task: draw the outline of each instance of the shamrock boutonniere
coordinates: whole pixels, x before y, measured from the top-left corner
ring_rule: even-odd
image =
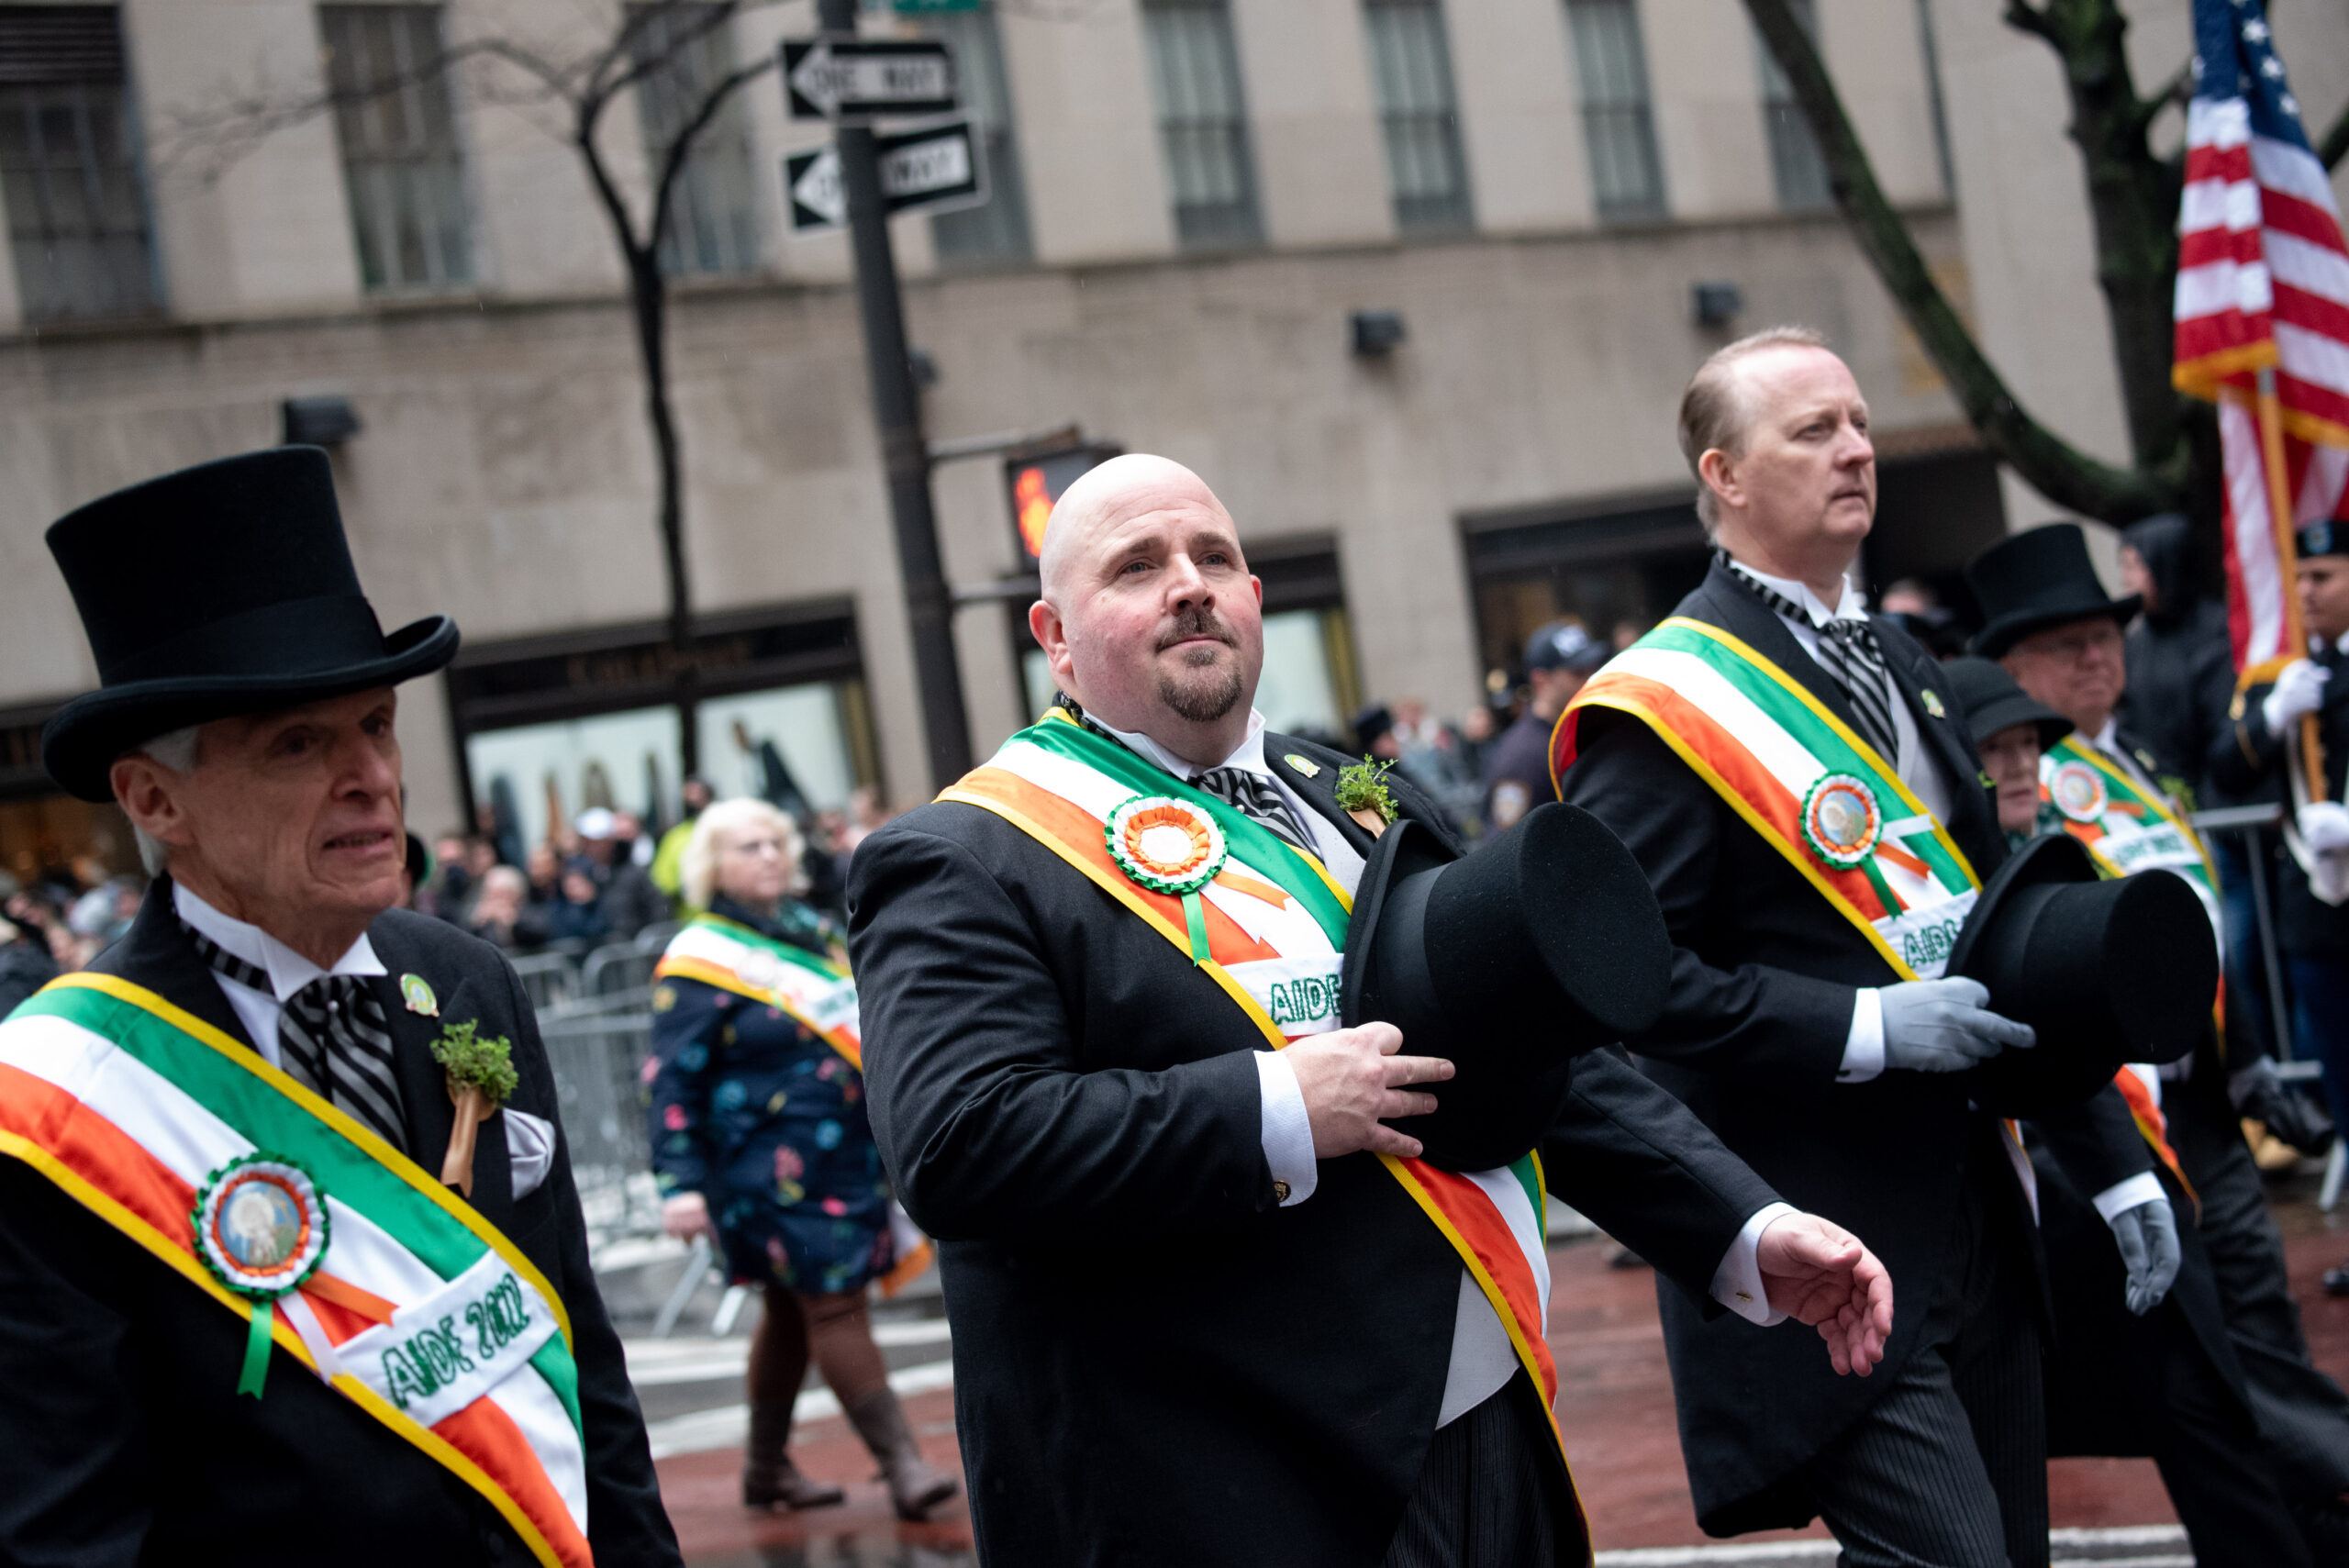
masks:
[[[511,1045],[505,1037],[481,1037],[476,1020],[447,1023],[430,1046],[435,1060],[445,1069],[449,1092],[457,1113],[440,1178],[444,1184],[454,1184],[469,1198],[473,1183],[473,1161],[478,1127],[498,1109],[518,1085],[518,1073],[510,1062]]]
[[[1385,776],[1394,764],[1390,762],[1378,762],[1365,756],[1361,762],[1342,768],[1338,776],[1335,793],[1336,804],[1375,837],[1380,835],[1397,815],[1397,808]]]

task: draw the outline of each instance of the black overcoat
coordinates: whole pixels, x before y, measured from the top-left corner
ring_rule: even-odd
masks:
[[[343,1566],[528,1563],[528,1550],[485,1499],[281,1351],[273,1351],[262,1400],[236,1396],[248,1325],[26,1164],[0,1157],[0,1562],[114,1568],[133,1563],[329,1561]],[[532,1261],[561,1296],[573,1324],[584,1438],[590,1544],[602,1565],[679,1563],[621,1351],[596,1286],[565,1144],[542,1185],[516,1200],[503,1115],[478,1129],[472,1205]],[[520,1084],[509,1104],[558,1125],[555,1085],[532,1013],[513,971],[494,948],[437,919],[395,909],[373,921],[368,939],[390,973],[373,982],[395,1035],[408,1151],[429,1173],[440,1170],[453,1127],[453,1108],[429,1044],[440,1024],[406,1009],[397,977],[420,974],[436,991],[440,1019],[479,1019],[482,1033],[509,1038]],[[129,933],[92,967],[145,986],[240,1041],[250,1043],[234,1009],[179,926],[168,879],[157,880]]]
[[[1687,1462],[1700,1524],[1715,1535],[1806,1522],[1816,1510],[1793,1473],[1865,1409],[1913,1351],[1928,1304],[1963,1258],[1954,1220],[1965,1173],[1980,1172],[1997,1203],[2024,1204],[2021,1187],[1998,1154],[1991,1118],[1971,1107],[1956,1076],[1890,1071],[1863,1084],[1838,1084],[1858,988],[1888,985],[1900,978],[1870,943],[1640,719],[1596,706],[1581,711],[1578,758],[1560,781],[1563,795],[1610,826],[1649,873],[1675,947],[1666,1013],[1653,1032],[1630,1043],[1646,1073],[1678,1097],[1789,1202],[1849,1228],[1882,1259],[1894,1282],[1897,1312],[1884,1362],[1869,1379],[1838,1378],[1804,1336],[1762,1331],[1733,1316],[1705,1317],[1681,1294],[1659,1292]],[[1873,619],[1897,690],[1951,785],[1950,835],[1985,879],[2007,852],[1978,758],[1934,662],[1906,632],[1882,617]],[[1674,613],[1726,629],[1777,665],[1847,723],[1854,721],[1847,696],[1772,611],[1720,563]],[[2112,1139],[2102,1146],[2111,1182],[2151,1167],[2143,1150]]]
[[[1280,1563],[1286,1568],[1367,1568],[1382,1557],[1427,1451],[1444,1385],[1463,1273],[1457,1256],[1390,1174],[1368,1153],[1323,1162],[1312,1196],[1281,1209],[1262,1151],[1257,1029],[1175,947],[1018,827],[976,806],[943,801],[903,816],[863,842],[850,868],[851,925],[873,1125],[902,1202],[940,1245],[954,1344],[958,1429],[982,1560],[1003,1565]],[[1557,1133],[1546,1142],[1552,1188],[1597,1212],[1662,1270],[1700,1296],[1744,1219],[1776,1195],[1618,1055],[1586,1057]],[[1268,734],[1267,762],[1366,854],[1371,839],[1334,806],[1338,752]],[[1392,784],[1404,813],[1449,834],[1427,797],[1398,777]],[[1817,1340],[1798,1329],[1787,1334],[1826,1365]]]

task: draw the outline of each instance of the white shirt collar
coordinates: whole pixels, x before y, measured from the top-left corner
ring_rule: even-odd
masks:
[[[262,969],[269,976],[275,997],[281,1004],[322,974],[382,975],[387,972],[363,932],[329,970],[323,970],[257,926],[224,915],[181,884],[173,883],[174,907],[181,918],[230,954]]]
[[[1210,769],[1198,768],[1174,754],[1144,733],[1122,731],[1106,724],[1097,716],[1087,714],[1100,728],[1161,769],[1187,783]],[[1264,756],[1263,739],[1266,722],[1260,711],[1251,708],[1247,731],[1241,742],[1218,767],[1233,767],[1248,773],[1273,777]]]
[[[1814,626],[1822,626],[1833,619],[1865,619],[1865,600],[1847,575],[1841,580],[1841,595],[1837,605],[1830,608],[1808,584],[1798,580],[1771,576],[1732,558],[1730,562],[1735,571],[1775,591],[1802,608]]]

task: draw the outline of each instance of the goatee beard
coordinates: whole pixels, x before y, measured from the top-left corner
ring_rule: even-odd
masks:
[[[1211,650],[1200,649],[1186,656],[1186,664],[1205,678],[1186,681],[1171,673],[1162,677],[1160,695],[1162,701],[1182,718],[1197,725],[1216,722],[1230,713],[1242,696],[1244,679],[1236,661],[1225,668],[1219,678],[1211,669],[1217,657]]]

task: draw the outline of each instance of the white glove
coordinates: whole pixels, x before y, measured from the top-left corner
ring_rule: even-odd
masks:
[[[2293,662],[2282,671],[2261,705],[2262,717],[2270,733],[2280,737],[2288,727],[2302,717],[2317,712],[2322,704],[2330,672],[2305,659]]]
[[[2112,1215],[2109,1222],[2127,1272],[2125,1297],[2129,1312],[2141,1317],[2153,1310],[2166,1296],[2181,1266],[2182,1253],[2174,1210],[2166,1200],[2158,1198]]]
[[[2322,854],[2349,850],[2349,806],[2337,802],[2317,802],[2301,806],[2296,816],[2299,835],[2312,852]]]
[[[1987,1010],[1987,989],[1979,983],[1965,977],[1900,983],[1879,989],[1886,1067],[1935,1073],[1965,1070],[1998,1054],[2002,1049],[2033,1047],[2036,1036],[2030,1027]]]

